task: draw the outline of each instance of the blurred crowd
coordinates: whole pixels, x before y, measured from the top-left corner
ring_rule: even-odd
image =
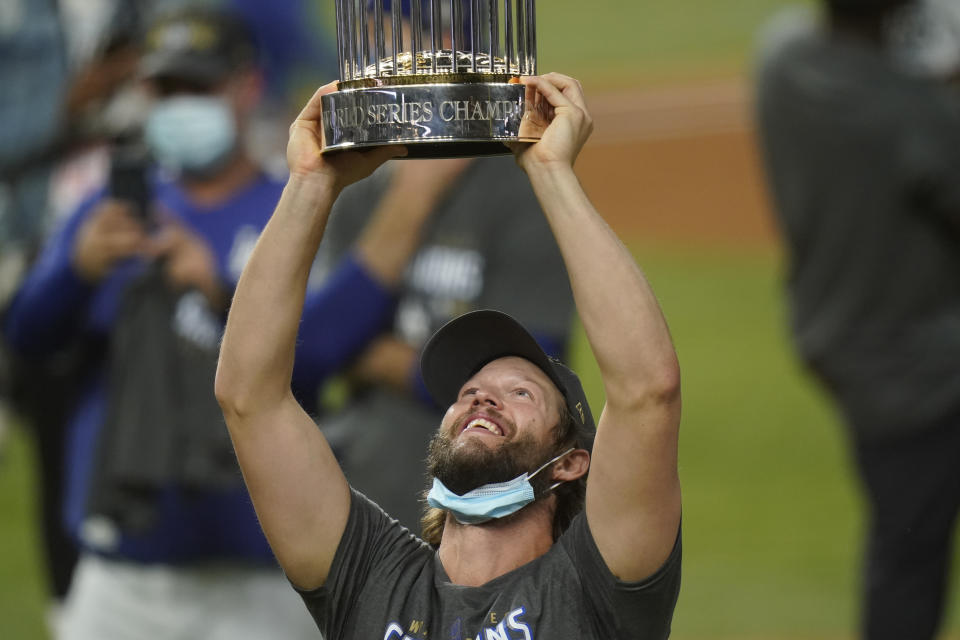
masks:
[[[770,192],[787,255],[786,286],[791,327],[797,352],[837,405],[847,427],[846,435],[868,509],[863,554],[861,635],[869,640],[936,637],[951,598],[947,592],[960,494],[960,198],[960,3],[953,0],[824,0],[821,13],[796,8],[775,17],[763,35],[756,77],[758,127]]]
[[[111,345],[122,301],[158,322],[169,312],[193,332],[215,340],[217,319],[205,316],[227,300],[217,262],[228,234],[254,234],[274,205],[280,184],[268,175],[281,165],[287,124],[303,98],[336,73],[335,44],[323,35],[321,8],[300,0],[276,5],[255,0],[213,2],[84,0],[12,0],[0,6],[0,115],[0,302],[4,328],[0,349],[0,448],[5,430],[18,423],[34,437],[43,545],[50,595],[49,624],[58,635],[68,591],[76,601],[89,597],[74,576],[80,550],[99,546],[107,554],[123,554],[114,525],[86,517],[96,510],[143,522],[158,521],[158,477],[169,473],[181,451],[168,445],[165,458],[140,434],[112,437],[131,446],[115,455],[98,432],[102,413],[118,424],[135,419],[143,429],[186,420],[172,414],[195,399],[163,392],[163,366],[180,366],[187,374],[206,364],[182,389],[209,387],[212,370],[199,351],[178,365],[156,361],[121,372],[105,364],[119,348]],[[163,284],[134,297],[123,291],[136,261],[162,264]],[[156,405],[135,406],[138,417],[99,402],[128,392],[111,390],[127,375],[140,386],[129,407],[151,396],[167,413],[156,413]],[[152,561],[198,551],[162,549],[144,538],[137,549]],[[143,335],[142,317],[125,320],[130,342],[147,344],[165,332]],[[73,607],[80,619],[64,637],[111,637],[96,631],[82,632],[84,604]],[[157,637],[147,626],[135,633],[121,620],[112,623],[123,637]],[[264,546],[224,553],[262,561],[270,555]],[[177,301],[158,292],[202,292],[206,302]],[[235,484],[231,467],[226,478],[196,480],[223,491]],[[141,470],[115,481],[146,459],[154,460],[153,477]],[[247,208],[246,218],[227,219],[230,209]],[[201,463],[200,474],[214,474],[215,465]],[[182,18],[164,27],[161,21],[174,14]],[[223,444],[210,455],[227,456]],[[210,416],[216,403],[201,403]],[[248,587],[263,589],[255,575]],[[109,465],[121,455],[122,469]],[[234,503],[245,499],[234,487]],[[94,479],[93,467],[106,469]],[[143,354],[129,351],[127,361]]]
[[[198,1],[18,0],[0,7],[0,73],[6,89],[0,99],[0,430],[19,424],[32,436],[36,446],[52,638],[77,639],[317,637],[316,627],[270,553],[244,486],[213,390],[216,358],[228,306],[240,273],[284,186],[287,126],[315,88],[336,77],[336,58],[325,3],[300,0],[272,3],[261,0]],[[426,337],[452,317],[475,308],[503,309],[528,326],[550,355],[564,356],[573,323],[573,302],[561,257],[528,182],[511,157],[392,163],[340,198],[312,272],[293,374],[296,397],[326,432],[350,480],[411,529],[418,529],[425,481],[418,462],[441,416],[419,376],[419,353]]]

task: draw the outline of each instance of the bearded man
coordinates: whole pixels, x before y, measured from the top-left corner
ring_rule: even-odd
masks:
[[[290,391],[297,335],[308,275],[333,203],[340,191],[404,150],[401,146],[321,156],[321,97],[335,87],[321,87],[293,124],[287,154],[292,176],[238,284],[221,350],[216,390],[255,507],[274,552],[326,638],[454,638],[667,638],[679,589],[681,504],[677,460],[680,405],[679,368],[667,327],[649,284],[629,253],[590,204],[572,167],[593,126],[578,81],[558,74],[525,78],[528,102],[549,102],[550,121],[539,143],[514,146],[515,158],[530,180],[563,255],[581,320],[603,377],[607,401],[596,428],[580,382],[571,370],[546,356],[527,331],[506,314],[486,309],[455,318],[429,339],[420,358],[425,384],[437,402],[448,407],[430,450],[431,482],[423,539],[413,535],[347,483],[328,444]]]

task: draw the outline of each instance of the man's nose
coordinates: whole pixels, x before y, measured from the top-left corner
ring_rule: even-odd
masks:
[[[500,404],[499,400],[496,395],[485,389],[478,389],[475,393],[473,401],[473,406],[491,406],[499,408]]]

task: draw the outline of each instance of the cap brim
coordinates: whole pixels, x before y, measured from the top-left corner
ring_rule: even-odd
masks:
[[[486,364],[501,357],[518,356],[530,361],[547,374],[562,393],[565,388],[563,382],[557,379],[550,359],[523,326],[509,315],[495,310],[478,310],[460,316],[450,321],[438,330],[425,345],[421,358],[421,369],[426,388],[440,407],[447,407],[455,401],[463,384]]]

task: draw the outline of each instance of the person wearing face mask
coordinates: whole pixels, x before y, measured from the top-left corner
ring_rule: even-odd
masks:
[[[110,182],[80,205],[52,238],[14,296],[1,328],[10,345],[25,357],[55,352],[71,342],[83,343],[93,360],[67,426],[67,479],[63,518],[82,551],[68,597],[59,638],[73,640],[212,638],[316,637],[314,625],[277,567],[242,483],[212,390],[216,355],[226,307],[245,261],[279,197],[283,185],[262,171],[244,146],[249,120],[262,92],[255,43],[240,20],[219,11],[185,10],[163,16],[146,31],[139,70],[153,98],[142,136],[153,162],[125,164],[118,153]]]
[[[391,157],[404,155],[403,146],[321,155],[320,117],[323,96],[336,88],[334,82],[318,90],[291,127],[287,151],[291,178],[238,283],[224,333],[215,388],[255,508],[276,556],[326,637],[341,639],[579,638],[584,639],[668,638],[680,586],[681,550],[681,496],[677,464],[680,411],[680,372],[670,334],[652,289],[630,254],[589,202],[572,167],[593,126],[579,82],[556,73],[524,79],[528,104],[548,101],[550,108],[524,114],[526,118],[544,117],[545,133],[536,144],[514,144],[515,158],[528,177],[561,251],[582,323],[605,385],[606,405],[595,423],[577,375],[545,353],[531,333],[509,315],[485,308],[456,317],[433,334],[422,351],[421,368],[426,389],[446,411],[430,447],[429,472],[433,479],[423,536],[416,536],[350,485],[323,433],[297,403],[292,389],[300,324],[310,271],[334,203],[345,187],[367,176]],[[420,458],[397,454],[390,468],[419,464]]]

